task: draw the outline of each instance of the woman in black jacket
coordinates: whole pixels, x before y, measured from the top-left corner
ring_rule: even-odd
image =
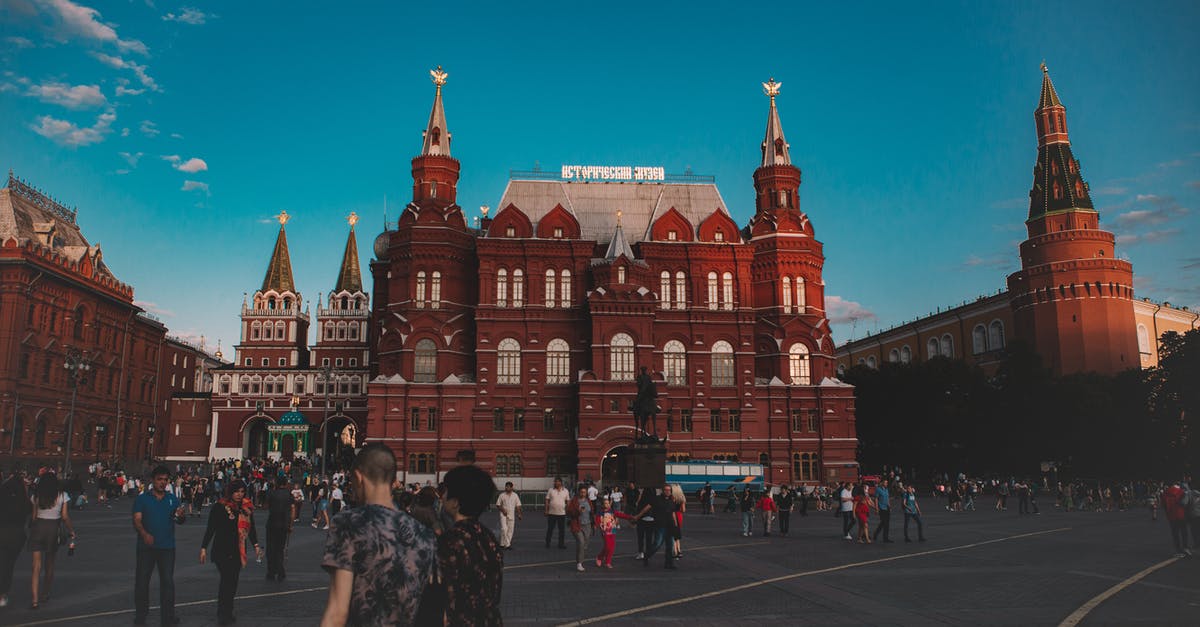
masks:
[[[32,508],[22,476],[13,471],[0,486],[0,608],[9,604],[8,594],[10,590],[16,561],[26,541],[26,526],[29,520]]]
[[[253,505],[246,497],[246,487],[243,482],[234,480],[230,483],[226,496],[211,507],[206,529],[200,552],[201,565],[207,560],[207,547],[212,544],[212,561],[217,566],[220,576],[218,599],[218,624],[228,625],[234,622],[233,605],[241,569],[246,565],[245,543],[247,539],[251,542],[256,554],[261,556],[253,516]]]

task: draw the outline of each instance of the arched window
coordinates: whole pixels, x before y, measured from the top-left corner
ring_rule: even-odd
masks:
[[[85,313],[84,309],[81,307],[75,310],[73,316],[73,324],[72,335],[74,339],[82,340],[84,336],[85,321],[84,318]]]
[[[669,271],[663,270],[660,275],[660,291],[659,295],[660,299],[660,309],[670,309],[671,305],[670,293],[671,285],[671,275]]]
[[[293,385],[294,394],[299,395],[303,395],[305,392],[306,379],[302,376],[297,376],[294,381],[294,387]]]
[[[936,337],[928,339],[927,348],[927,358],[932,359],[940,355],[940,351],[939,342]]]
[[[557,338],[550,341],[547,345],[547,384],[568,384],[570,380],[570,362],[569,345],[565,340]]]
[[[954,344],[952,336],[948,334],[942,335],[940,348],[942,356],[953,359],[955,355],[954,350]]]
[[[1000,350],[1004,348],[1006,343],[1003,323],[999,320],[994,320],[989,324],[988,331],[988,345],[990,350]]]
[[[806,283],[803,277],[796,277],[795,283],[796,293],[796,303],[797,313],[802,314],[806,313]]]
[[[441,275],[440,271],[433,271],[431,275],[430,294],[431,308],[436,309],[440,309],[441,291]]]
[[[566,308],[571,307],[571,273],[569,269],[563,269],[560,275],[560,301],[561,307]]]
[[[414,382],[425,383],[429,383],[436,382],[437,368],[437,351],[435,342],[430,339],[426,338],[418,341],[415,347],[414,364]]]
[[[341,296],[340,301],[339,308],[343,310],[348,310],[349,299],[345,296]]]
[[[709,272],[707,276],[708,308],[715,311],[718,307],[718,276],[716,272]]]
[[[497,353],[498,360],[497,367],[497,383],[503,385],[516,385],[521,383],[521,348],[518,342],[512,338],[506,338],[499,343]]]
[[[906,345],[901,348],[900,355],[900,362],[906,364],[911,363],[912,357],[912,352],[909,346]]]
[[[506,269],[500,269],[497,271],[496,288],[496,303],[497,307],[507,307],[508,283],[508,274]]]
[[[1137,340],[1140,354],[1151,354],[1151,349],[1149,332],[1146,326],[1142,324],[1137,324]]]
[[[629,381],[634,380],[634,359],[635,345],[632,337],[624,333],[618,333],[611,338],[610,345],[610,380]]]
[[[359,323],[350,323],[347,330],[348,331],[347,335],[348,339],[353,340],[357,340],[359,335]]]
[[[724,340],[720,340],[713,344],[711,351],[711,386],[733,386],[735,381],[733,346]]]
[[[810,362],[810,353],[807,347],[801,343],[796,343],[791,346],[789,350],[789,370],[791,383],[794,385],[811,385]]]
[[[686,385],[687,381],[686,376],[686,349],[683,343],[677,340],[671,340],[664,345],[664,368],[666,379],[668,385]]]
[[[552,269],[548,269],[545,273],[544,299],[546,308],[554,308],[557,300],[556,277],[556,272]]]
[[[251,324],[251,339],[256,340],[260,339],[261,333],[261,322],[256,321]]]
[[[799,481],[818,481],[818,472],[817,455],[814,453],[793,453],[793,470],[794,478]]]
[[[782,301],[783,305],[782,309],[785,314],[791,313],[792,293],[792,286],[790,277],[784,277],[781,279],[782,283]]]
[[[972,346],[974,355],[978,355],[987,351],[987,336],[986,331],[983,325],[976,325],[972,332]]]
[[[344,322],[338,322],[337,325],[337,340],[343,340],[346,338],[346,334],[347,324]]]
[[[35,423],[35,425],[33,445],[35,449],[41,449],[45,447],[46,425],[46,421],[44,417],[38,417]]]
[[[417,274],[416,281],[415,304],[417,308],[424,308],[425,306],[427,282],[426,272],[420,270]]]
[[[876,369],[878,365],[876,357],[873,355],[867,356],[866,365],[872,369]]]
[[[332,321],[327,321],[324,326],[324,334],[326,340],[331,340],[335,339],[335,325]]]
[[[686,308],[686,274],[682,271],[677,271],[675,275],[675,297],[676,309],[682,310]]]
[[[724,272],[722,276],[723,309],[727,310],[732,310],[734,306],[733,274],[729,272]]]
[[[281,340],[285,338],[285,323],[281,321],[275,323],[275,340]]]
[[[900,363],[900,353],[898,349],[894,348],[890,350],[888,359],[889,363]]]
[[[513,292],[513,307],[518,308],[523,307],[524,303],[524,274],[522,269],[514,269],[512,278],[513,282],[512,290]]]

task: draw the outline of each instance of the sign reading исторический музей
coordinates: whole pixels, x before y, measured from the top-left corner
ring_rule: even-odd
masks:
[[[561,169],[561,178],[570,180],[661,181],[665,180],[665,168],[648,166],[597,166],[563,165]]]

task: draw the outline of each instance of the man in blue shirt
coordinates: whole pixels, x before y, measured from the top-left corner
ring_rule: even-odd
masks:
[[[875,499],[879,516],[879,522],[873,534],[873,540],[878,540],[881,530],[882,532],[885,544],[893,542],[890,538],[890,496],[888,488],[889,481],[885,477],[875,489]]]
[[[166,490],[170,477],[168,468],[160,464],[153,470],[153,481],[151,489],[137,496],[133,508],[133,525],[139,536],[136,552],[134,625],[145,625],[149,606],[149,581],[154,569],[158,569],[160,586],[161,624],[165,626],[178,624],[179,620],[174,611],[175,601],[174,570],[176,551],[174,524],[184,521],[180,500]]]

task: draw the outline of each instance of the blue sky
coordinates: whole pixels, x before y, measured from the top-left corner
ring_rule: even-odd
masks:
[[[1016,267],[1036,151],[1033,117],[1044,58],[1067,111],[1073,146],[1105,226],[1119,235],[1118,254],[1134,262],[1138,296],[1200,306],[1197,200],[1200,192],[1200,3],[1057,2],[857,3],[845,9],[777,2],[771,13],[722,3],[563,4],[513,3],[355,3],[0,0],[0,163],[80,211],[79,221],[90,241],[102,243],[107,263],[176,334],[235,344],[241,295],[260,286],[278,225],[270,217],[286,209],[295,280],[307,301],[334,285],[350,212],[357,211],[363,269],[389,199],[391,220],[411,195],[410,158],[418,152],[433,93],[428,70],[440,64],[451,74],[444,93],[454,155],[463,162],[459,202],[473,216],[480,204],[496,205],[510,170],[566,164],[663,165],[668,171],[713,174],[735,218],[744,225],[753,212],[752,179],[768,110],[759,84],[771,76],[784,83],[778,104],[794,162],[804,171],[801,201],[826,249],[826,294],[839,342],[996,290]]]

